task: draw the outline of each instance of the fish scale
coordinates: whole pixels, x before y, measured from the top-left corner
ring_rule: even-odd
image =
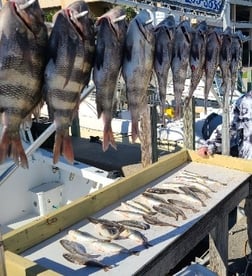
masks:
[[[42,89],[42,77],[45,64],[45,51],[48,39],[46,26],[43,19],[43,13],[37,0],[22,9],[22,2],[18,1],[9,1],[3,6],[0,16],[0,75],[0,109],[2,113],[2,123],[4,127],[2,129],[0,144],[0,163],[4,162],[6,158],[10,155],[17,165],[28,168],[28,161],[21,142],[19,134],[20,125],[27,115],[31,114],[42,98],[41,87]]]

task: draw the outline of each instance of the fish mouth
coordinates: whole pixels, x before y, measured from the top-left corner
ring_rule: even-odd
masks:
[[[109,26],[109,27],[117,37],[118,35],[117,29],[113,23],[114,23],[110,17],[108,16],[103,16],[99,18],[97,22],[97,26],[98,26],[103,22],[107,22]]]
[[[84,17],[88,14],[88,10],[85,10],[79,13],[74,14],[74,10],[70,9],[66,9],[65,11],[65,15],[66,15],[69,21],[80,37],[83,38],[83,27],[81,23],[79,21],[80,18]]]
[[[115,18],[111,18],[110,16],[101,16],[97,21],[96,25],[99,26],[103,20],[104,21],[107,22],[109,27],[113,32],[118,39],[119,39],[120,33],[120,28],[119,28],[117,23],[125,19],[126,17],[126,15],[124,14],[122,15],[121,15]]]
[[[26,27],[28,29],[36,36],[36,35],[40,30],[41,24],[44,24],[44,16],[43,12],[39,13],[37,8],[31,7],[32,5],[37,1],[35,0],[31,0],[23,4],[18,4],[15,2],[11,2],[12,8],[17,17],[19,18]],[[30,8],[31,6],[30,12],[27,12],[26,9],[29,8]]]

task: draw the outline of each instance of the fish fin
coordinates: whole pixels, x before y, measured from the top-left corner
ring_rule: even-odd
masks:
[[[27,157],[24,151],[20,138],[16,138],[18,139],[13,139],[11,142],[11,146],[10,155],[14,160],[16,164],[20,164],[18,163],[20,162],[21,167],[29,169],[28,168],[28,162]]]
[[[96,48],[95,61],[95,66],[96,66],[98,70],[103,66],[104,59],[105,45],[104,41],[100,41]]]
[[[71,139],[69,135],[64,133],[65,132],[56,132],[55,136],[55,140],[53,150],[53,163],[56,164],[59,160],[59,158],[61,154],[61,151],[64,157],[69,163],[73,164],[74,160],[73,148],[72,145]]]
[[[132,47],[134,46],[130,45],[127,44],[125,48],[125,56],[128,62],[129,61],[130,61],[132,57]]]
[[[12,157],[16,165],[21,165],[21,167],[29,169],[28,168],[28,161],[21,142],[20,137],[13,138],[9,137],[8,132],[6,128],[4,128],[2,134],[2,136],[0,142],[0,163],[4,162],[8,156]]]
[[[182,24],[181,29],[186,39],[189,44],[191,43],[191,38],[190,34],[184,26]]]
[[[155,55],[157,59],[159,64],[161,65],[163,62],[163,45],[159,44],[157,44],[156,49],[156,53]]]
[[[116,151],[117,148],[114,138],[111,126],[106,126],[106,124],[104,128],[103,139],[103,150],[104,152],[108,150],[110,144]]]
[[[63,257],[70,262],[80,265],[84,265],[86,264],[86,260],[85,259],[80,257],[79,255],[75,254],[67,253],[63,253]]]
[[[147,41],[150,43],[151,43],[151,34],[150,36],[151,30],[149,29],[144,27],[141,22],[139,22],[136,18],[136,22],[140,31],[146,40]],[[154,35],[154,30],[153,33]]]

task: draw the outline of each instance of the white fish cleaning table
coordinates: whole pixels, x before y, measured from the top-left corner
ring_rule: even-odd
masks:
[[[49,275],[104,275],[104,270],[73,264],[65,260],[62,255],[65,251],[58,241],[63,238],[67,238],[67,232],[71,229],[79,229],[90,233],[98,237],[95,227],[85,219],[89,216],[93,216],[116,220],[123,219],[112,210],[120,206],[121,202],[141,197],[141,193],[149,186],[167,187],[167,182],[172,182],[175,176],[185,169],[227,184],[226,187],[216,183],[212,188],[217,192],[208,194],[212,197],[205,200],[205,208],[199,203],[194,203],[199,212],[193,213],[189,210],[184,211],[188,219],[175,221],[171,218],[159,217],[165,220],[178,225],[176,228],[168,226],[153,226],[149,229],[142,232],[153,246],[147,249],[144,248],[134,241],[130,240],[119,240],[115,242],[134,250],[141,250],[139,256],[123,254],[101,254],[101,259],[104,263],[115,266],[108,273],[112,275],[148,275],[165,275],[181,261],[191,250],[196,244],[209,234],[210,238],[210,268],[219,275],[227,275],[228,241],[228,214],[250,193],[252,162],[236,158],[221,156],[215,156],[208,159],[202,159],[193,151],[183,150],[177,153],[162,158],[156,163],[130,176],[116,182],[103,189],[82,198],[56,211],[29,224],[4,235],[3,239],[6,250],[6,258],[7,272],[11,271],[13,275],[20,275],[13,272],[24,270],[24,260],[32,266],[44,267]]]

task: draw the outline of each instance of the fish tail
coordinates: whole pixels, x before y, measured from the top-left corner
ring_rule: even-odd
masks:
[[[111,124],[105,124],[104,128],[103,137],[103,150],[104,152],[108,150],[110,144],[115,150],[117,149],[113,133],[112,131]]]
[[[53,163],[56,164],[59,160],[60,155],[62,154],[68,162],[72,164],[74,161],[74,157],[72,144],[70,136],[63,131],[64,132],[56,132],[55,137],[55,139],[53,151]]]
[[[0,163],[3,163],[9,155],[13,158],[14,162],[18,165],[20,164],[23,168],[27,168],[28,170],[28,161],[21,142],[20,137],[11,138],[8,133],[6,127],[3,131],[2,136],[0,143]]]

